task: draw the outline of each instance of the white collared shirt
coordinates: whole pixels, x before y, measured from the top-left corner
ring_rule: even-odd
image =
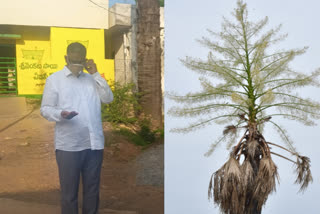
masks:
[[[78,77],[74,76],[70,70],[65,66],[63,69],[54,73],[47,78],[43,94],[40,111],[42,116],[48,120],[56,122],[55,131],[55,149],[67,151],[80,151],[86,149],[90,149],[95,150],[104,149],[104,137],[101,118],[101,102],[105,103],[109,103],[113,101],[113,94],[106,80],[97,72],[92,75],[81,71]],[[61,113],[63,110],[71,112],[72,111],[78,112],[78,115],[69,120],[62,118]]]

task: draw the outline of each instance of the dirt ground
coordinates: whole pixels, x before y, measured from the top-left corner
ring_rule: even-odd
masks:
[[[25,202],[36,203],[42,206],[46,205],[50,206],[54,205],[59,206],[60,202],[58,171],[56,163],[53,140],[54,136],[54,123],[49,122],[42,118],[38,109],[24,119],[16,123],[10,127],[0,132],[0,199],[12,199],[16,201]],[[105,122],[104,126],[107,145],[104,151],[104,156],[103,167],[101,177],[101,186],[100,209],[125,210],[141,214],[164,214],[164,195],[163,186],[147,185],[138,185],[137,178],[137,167],[136,160],[142,152],[141,148],[132,144],[122,137],[112,133],[110,127]],[[4,118],[0,118],[0,131],[20,117]],[[81,208],[81,189],[80,187],[79,200]],[[24,209],[20,213],[31,213]]]

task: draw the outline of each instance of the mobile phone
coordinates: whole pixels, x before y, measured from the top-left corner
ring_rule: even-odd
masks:
[[[74,111],[70,112],[68,116],[67,115],[66,119],[70,119],[77,115],[78,115],[78,113]]]

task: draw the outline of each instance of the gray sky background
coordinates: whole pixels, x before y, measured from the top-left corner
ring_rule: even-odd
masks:
[[[225,144],[221,146],[209,157],[204,157],[204,153],[209,149],[210,144],[222,134],[223,126],[212,125],[198,131],[183,134],[168,132],[171,128],[185,126],[190,122],[195,120],[181,118],[176,118],[166,115],[165,122],[165,214],[206,214],[219,213],[219,209],[213,205],[212,201],[207,200],[207,190],[210,176],[226,161],[229,151],[226,150]],[[183,1],[167,1],[165,9],[165,90],[178,92],[180,94],[199,91],[200,87],[198,79],[199,75],[182,66],[178,59],[185,56],[206,57],[208,50],[195,41],[203,36],[209,36],[206,30],[208,28],[216,32],[221,30],[222,16],[232,19],[230,12],[236,7],[236,0],[200,0],[196,1],[185,0]],[[297,71],[308,73],[320,67],[320,15],[319,11],[320,1],[260,0],[248,0],[249,20],[259,20],[268,15],[269,23],[265,29],[275,28],[278,24],[283,24],[281,33],[288,33],[288,38],[273,48],[277,49],[296,48],[309,46],[307,53],[296,58],[290,66]],[[263,210],[263,214],[281,214],[285,213],[296,214],[306,213],[311,214],[319,214],[320,176],[320,158],[318,154],[320,149],[320,126],[306,127],[296,122],[284,120],[277,120],[286,127],[297,148],[298,152],[311,158],[312,170],[314,181],[309,187],[304,194],[298,193],[299,186],[294,184],[295,178],[293,164],[277,157],[272,158],[277,163],[280,176],[280,184],[277,188],[277,192],[270,196]],[[301,95],[320,101],[320,88],[307,88],[299,91]],[[283,144],[272,127],[267,126],[264,135],[268,141]],[[175,104],[172,100],[165,99],[165,112]],[[289,157],[293,157],[282,152]]]

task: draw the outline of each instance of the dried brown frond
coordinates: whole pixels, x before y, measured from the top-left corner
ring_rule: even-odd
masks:
[[[260,211],[266,201],[270,193],[277,190],[276,189],[276,181],[277,179],[279,183],[279,176],[277,171],[277,167],[271,158],[272,157],[268,157],[266,158],[262,158],[260,161],[258,173],[256,179],[253,195],[253,197],[257,202],[257,207]]]
[[[238,162],[234,157],[230,157],[226,164],[224,174],[222,193],[222,198],[226,199],[230,198],[234,185],[238,186],[241,180],[241,172],[240,167]]]
[[[241,214],[242,213],[241,210],[242,207],[239,206],[240,200],[239,195],[237,189],[236,185],[235,187],[234,185],[233,188],[231,199],[231,205],[230,209],[232,212],[233,213]],[[240,193],[241,195],[241,192]]]
[[[254,171],[252,166],[249,160],[247,159],[245,159],[240,167],[242,175],[242,185],[241,183],[242,188],[241,193],[239,197],[241,209],[244,211],[248,210],[247,209],[246,207],[248,198],[248,193],[252,192],[255,180],[254,175]],[[248,212],[243,212],[246,213]]]
[[[212,189],[213,191],[213,184],[212,179],[214,174],[212,174],[210,178],[210,180],[208,190],[208,199],[210,200],[211,199],[213,195],[211,194],[213,194]]]
[[[232,156],[231,156],[227,162],[218,170],[214,174],[214,181],[213,190],[214,202],[219,205],[220,209],[225,213],[242,214],[243,207],[240,203],[241,195],[243,193],[242,189],[242,175],[238,161]],[[209,184],[209,189],[212,185]],[[210,192],[211,194],[211,189]]]
[[[230,133],[232,134],[236,134],[237,131],[237,127],[233,125],[228,125],[230,126],[226,126],[223,132],[223,135],[226,135]]]
[[[218,204],[221,202],[222,198],[221,194],[223,186],[223,181],[224,169],[220,169],[222,170],[218,170],[215,174],[214,172],[214,187],[213,191],[214,195],[214,202]]]
[[[254,140],[247,143],[247,149],[246,147],[248,155],[252,158],[254,158],[256,154],[259,150],[259,145],[258,141]]]
[[[208,192],[208,196],[209,200],[213,195],[214,201],[215,203],[219,204],[221,200],[221,193],[223,186],[224,176],[225,168],[227,163],[225,163],[221,168],[214,173],[212,175],[209,184]],[[213,185],[212,182],[212,176],[214,179]]]
[[[226,162],[222,167],[213,174],[214,178],[214,184],[213,186],[211,185],[211,190],[208,191],[208,192],[212,190],[213,190],[214,201],[214,203],[219,204],[221,203],[222,199],[222,191],[224,180],[224,175],[226,164]],[[210,185],[209,183],[209,187],[210,189]],[[213,189],[212,188],[213,187]]]
[[[313,180],[310,168],[310,158],[309,158],[305,156],[299,156],[298,155],[296,167],[297,166],[296,170],[297,174],[297,178],[295,182],[296,183],[302,185],[300,186],[300,190],[302,193]]]
[[[245,193],[248,188],[249,187],[253,185],[254,181],[254,173],[253,168],[249,160],[247,159],[245,160],[244,160],[240,168],[242,173],[242,182],[243,190]]]

